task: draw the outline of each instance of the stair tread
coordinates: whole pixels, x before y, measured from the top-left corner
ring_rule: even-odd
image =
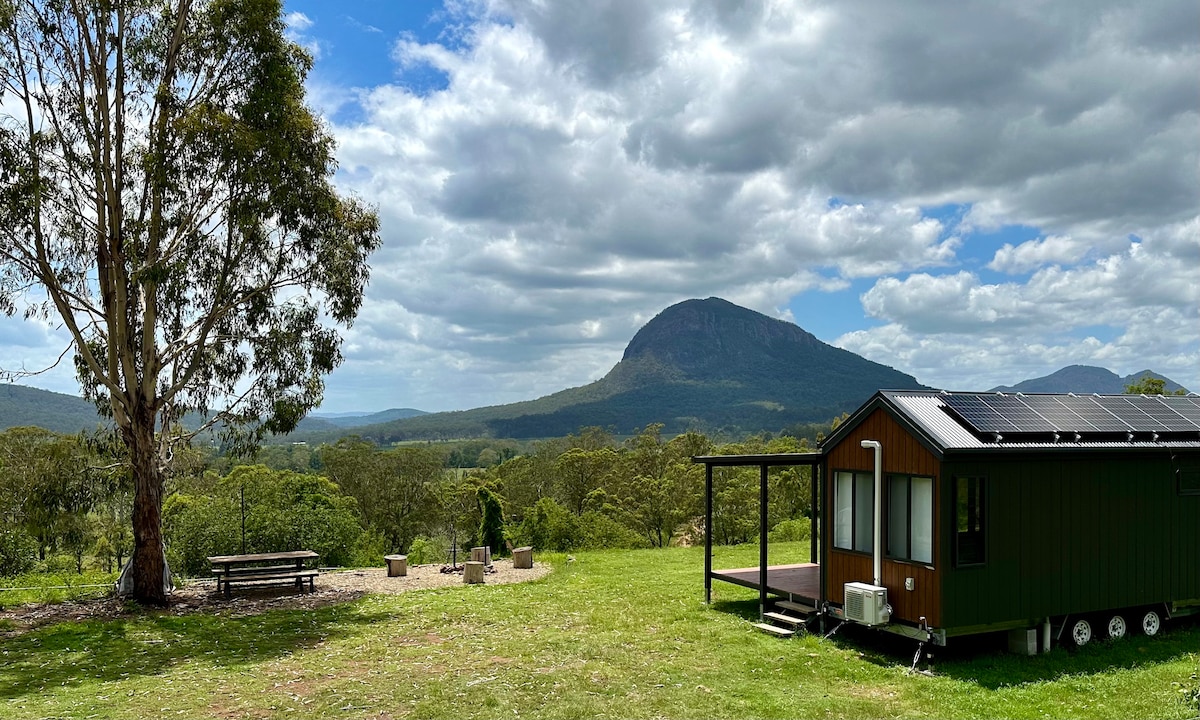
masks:
[[[764,618],[774,621],[780,622],[795,626],[800,626],[806,624],[806,618],[800,617],[774,612],[764,613]]]
[[[782,637],[789,637],[795,634],[793,630],[789,630],[778,626],[767,623],[754,623],[754,627],[769,633]]]
[[[803,614],[811,614],[816,612],[816,608],[809,605],[783,600],[779,600],[774,603],[776,608],[781,608]]]

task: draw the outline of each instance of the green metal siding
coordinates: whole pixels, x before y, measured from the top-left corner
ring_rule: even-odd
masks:
[[[1200,599],[1200,495],[1178,494],[1174,463],[1166,452],[1151,454],[995,456],[945,459],[941,480],[943,496],[940,539],[944,557],[953,558],[955,519],[952,484],[957,476],[986,477],[985,500],[986,565],[959,569],[948,563],[943,566],[943,627],[972,627],[1165,602]]]

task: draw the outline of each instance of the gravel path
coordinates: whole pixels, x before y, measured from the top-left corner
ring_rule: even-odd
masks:
[[[16,636],[42,625],[60,622],[129,617],[146,612],[159,612],[172,615],[184,615],[204,612],[234,616],[252,615],[275,609],[317,608],[357,599],[368,593],[395,594],[413,590],[464,585],[461,572],[441,573],[441,565],[409,566],[407,576],[389,578],[385,568],[322,572],[316,579],[314,593],[298,593],[293,587],[234,585],[232,597],[228,599],[216,591],[214,581],[208,579],[189,582],[170,596],[170,607],[160,611],[145,611],[112,596],[86,601],[0,608],[0,638]],[[485,584],[490,585],[532,581],[548,575],[551,565],[535,562],[533,569],[514,569],[510,560],[497,560],[485,577]]]

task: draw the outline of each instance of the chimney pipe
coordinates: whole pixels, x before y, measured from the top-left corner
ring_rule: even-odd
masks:
[[[882,586],[881,576],[882,540],[882,446],[879,441],[871,440],[861,440],[861,447],[874,450],[874,519],[873,568],[873,585]]]

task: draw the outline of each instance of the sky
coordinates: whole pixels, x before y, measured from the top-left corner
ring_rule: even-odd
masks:
[[[362,312],[345,335],[345,363],[327,378],[325,412],[465,409],[531,399],[596,380],[611,369],[636,331],[663,309],[684,299],[716,296],[801,326],[819,338],[944,389],[980,390],[1045,375],[1070,364],[1098,365],[1123,375],[1149,368],[1200,391],[1200,5],[1193,0],[945,2],[716,0],[286,0],[289,35],[313,54],[307,97],[338,143],[336,185],[378,208],[382,238]],[[0,320],[0,367],[46,365],[67,346],[54,324]],[[63,367],[22,382],[64,393],[78,389]]]

